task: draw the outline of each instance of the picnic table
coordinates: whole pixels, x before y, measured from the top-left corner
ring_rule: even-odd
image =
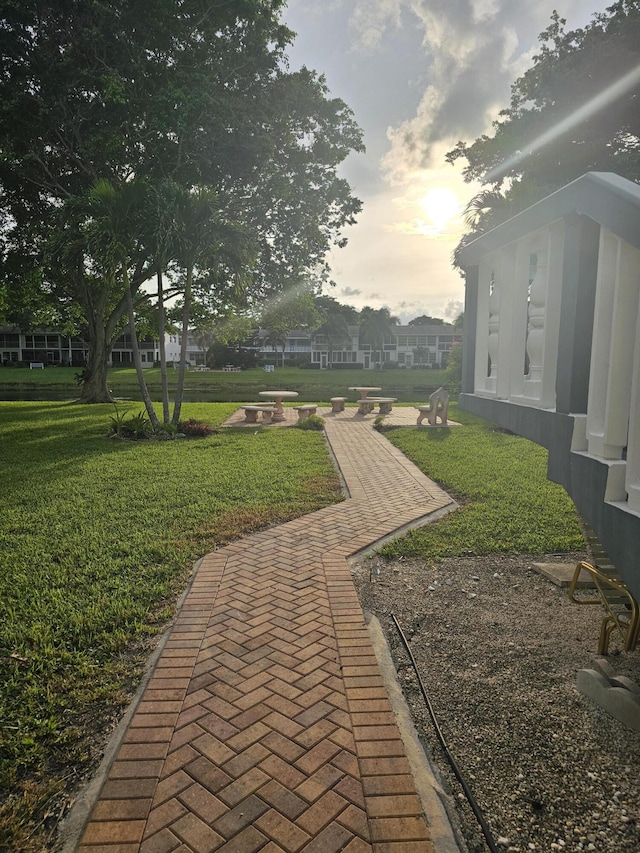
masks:
[[[274,407],[273,422],[281,422],[285,420],[284,411],[282,403],[283,399],[290,399],[298,397],[298,392],[285,390],[267,390],[259,392],[259,396],[272,399],[274,400]]]
[[[383,390],[379,387],[369,386],[352,386],[347,390],[353,391],[357,391],[360,395],[360,401],[366,400],[367,397],[370,392],[375,392]]]

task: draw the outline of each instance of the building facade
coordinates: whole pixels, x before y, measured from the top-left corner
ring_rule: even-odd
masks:
[[[612,173],[588,173],[462,248],[459,259],[466,276],[465,331],[461,407],[548,448],[548,477],[564,487],[634,595],[640,600],[640,569],[637,556],[640,545],[640,186]]]
[[[284,347],[284,364],[300,363],[302,357],[318,369],[343,368],[373,369],[381,364],[394,364],[401,368],[424,367],[443,368],[447,366],[448,354],[454,343],[463,341],[461,331],[448,324],[436,324],[425,326],[396,326],[384,342],[382,352],[376,351],[368,344],[361,340],[359,325],[348,326],[348,333],[343,340],[332,341],[321,331],[292,331],[287,337]],[[283,365],[283,346],[270,343],[264,332],[259,332],[253,343],[260,362]]]
[[[48,366],[71,366],[81,368],[85,365],[88,353],[88,343],[80,336],[65,336],[50,330],[25,333],[14,327],[0,327],[0,365],[5,366],[18,366],[36,363]],[[133,353],[130,334],[125,333],[114,342],[109,362],[110,366],[131,366],[133,362]],[[144,340],[139,342],[142,365],[146,368],[152,367],[160,361],[159,341]],[[167,362],[178,362],[180,357],[181,336],[177,334],[166,334],[165,341]],[[188,361],[191,366],[205,365],[206,361],[206,353],[190,335],[188,345]]]

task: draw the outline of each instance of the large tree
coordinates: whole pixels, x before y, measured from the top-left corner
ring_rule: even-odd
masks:
[[[502,111],[490,134],[483,135],[470,144],[461,142],[447,155],[450,162],[460,159],[466,160],[464,175],[468,181],[480,181],[486,186],[468,207],[468,224],[476,233],[495,225],[588,171],[614,171],[636,182],[640,176],[640,4],[635,0],[619,0],[604,12],[596,14],[585,28],[572,31],[565,30],[566,22],[554,11],[550,25],[540,36],[541,47],[530,68],[512,85],[510,106]]]
[[[315,330],[315,334],[326,337],[328,350],[328,368],[333,368],[333,351],[341,350],[350,345],[351,341],[349,326],[357,324],[358,320],[358,312],[351,306],[341,304],[333,297],[323,295],[316,298],[316,305],[322,316],[322,324]]]
[[[304,270],[321,263],[331,242],[342,241],[341,228],[352,222],[360,206],[336,170],[349,151],[362,149],[360,132],[344,102],[330,98],[324,79],[306,69],[290,74],[286,69],[286,47],[294,35],[279,22],[283,0],[116,0],[107,3],[83,0],[0,0],[0,48],[4,65],[0,81],[0,197],[5,269],[15,268],[14,254],[40,275],[56,303],[82,307],[90,348],[83,397],[87,400],[106,400],[106,362],[127,311],[123,277],[108,285],[99,269],[70,268],[46,261],[52,233],[60,226],[59,208],[68,198],[81,197],[101,178],[116,187],[134,177],[158,181],[168,177],[188,191],[201,186],[233,200],[257,235],[259,250],[254,266],[255,302]],[[129,260],[128,275],[133,298],[162,263],[157,255],[147,253],[143,264],[138,256]],[[22,279],[11,277],[11,288],[22,290]]]
[[[306,282],[300,282],[289,287],[268,303],[260,318],[260,325],[267,333],[268,340],[277,348],[279,344],[282,348],[282,367],[285,368],[285,352],[286,342],[290,332],[295,329],[305,330],[316,326],[321,318],[314,302],[313,286]]]
[[[397,318],[392,316],[388,308],[374,309],[366,305],[361,311],[360,328],[360,341],[370,344],[373,361],[381,370],[384,366],[384,341],[390,339],[398,322]]]

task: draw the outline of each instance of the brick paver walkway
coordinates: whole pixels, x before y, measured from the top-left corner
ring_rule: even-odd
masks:
[[[326,433],[351,495],[345,502],[245,538],[204,557],[110,769],[78,848],[78,853],[298,853],[365,853],[434,853],[428,829],[350,575],[346,558],[399,529],[452,504],[451,499],[372,428],[373,417],[362,418],[349,409],[338,415],[326,414]],[[415,410],[394,411],[394,417],[415,423]]]

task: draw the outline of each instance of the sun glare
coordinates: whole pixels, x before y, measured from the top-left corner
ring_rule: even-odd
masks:
[[[445,187],[440,187],[429,190],[426,195],[421,198],[420,203],[428,218],[431,224],[439,230],[446,228],[449,223],[461,215],[461,205],[457,195],[453,190]]]

